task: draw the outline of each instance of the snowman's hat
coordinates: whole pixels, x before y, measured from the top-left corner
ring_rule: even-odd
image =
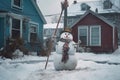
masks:
[[[66,27],[63,32],[67,32],[71,33],[72,29],[67,27]]]
[[[65,32],[67,32],[71,33],[72,29],[67,27],[68,28],[64,28],[64,30],[60,32],[60,35]]]

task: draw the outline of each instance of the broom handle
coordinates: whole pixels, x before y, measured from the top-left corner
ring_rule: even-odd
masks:
[[[45,66],[45,70],[47,68],[48,60],[49,60],[49,56],[50,52],[47,57],[47,60]]]
[[[62,16],[63,10],[64,9],[62,9],[58,22],[54,33],[53,36],[54,37],[56,35],[59,23]],[[45,66],[45,70],[47,67],[47,66],[49,59],[49,57],[50,51],[47,57],[47,60]]]
[[[55,36],[57,32],[58,28],[62,15],[64,9],[62,9],[58,22],[56,28],[53,36]]]

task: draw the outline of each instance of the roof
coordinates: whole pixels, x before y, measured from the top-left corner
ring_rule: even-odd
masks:
[[[37,4],[36,5],[36,0],[31,0],[38,13],[45,25],[47,23],[44,17]]]
[[[112,27],[115,27],[115,25],[104,17],[99,15],[96,13],[90,10],[86,11],[84,15],[82,15],[78,21],[75,22],[77,23],[75,23],[70,27],[72,27],[80,21],[88,15],[89,13],[95,16],[106,23]]]
[[[47,24],[44,24],[44,29],[49,29],[50,28],[55,29],[57,25],[57,23],[51,23]],[[63,23],[59,23],[58,28],[63,28]]]
[[[98,0],[100,1],[88,1],[82,2],[78,2],[75,4],[71,4],[68,8],[68,16],[74,16],[83,14],[87,11],[82,11],[81,8],[81,4],[84,3],[88,5],[89,7],[90,5],[90,10],[95,11],[97,9],[98,9],[98,13],[108,13],[119,12],[120,14],[120,0],[111,0],[111,1],[113,5],[111,9],[103,9],[103,0]]]

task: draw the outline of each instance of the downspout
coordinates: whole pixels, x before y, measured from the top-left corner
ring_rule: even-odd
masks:
[[[62,10],[64,10],[64,31],[66,27],[67,29],[67,13],[68,1],[66,0],[62,3]]]
[[[5,34],[6,30],[6,18],[8,17],[4,17],[4,34],[3,32],[4,38],[4,48],[6,45],[6,32]]]
[[[67,26],[67,7],[65,7],[64,14],[64,31]]]
[[[115,39],[115,27],[113,27],[113,51],[114,51]]]

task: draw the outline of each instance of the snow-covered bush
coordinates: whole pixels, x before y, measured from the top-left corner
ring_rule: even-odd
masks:
[[[14,56],[14,54],[13,53],[18,49],[24,53],[22,54],[27,54],[28,50],[25,48],[24,48],[23,44],[24,44],[23,40],[20,38],[14,40],[10,39],[7,39],[6,41],[6,45],[1,51],[1,56],[4,57],[12,59]]]
[[[38,56],[46,56],[50,55],[51,52],[53,48],[53,41],[51,37],[50,37],[48,38],[47,38],[44,44],[45,45],[41,47],[41,51],[39,53],[38,51]]]
[[[14,58],[23,57],[24,56],[23,52],[22,52],[18,49],[17,49],[13,52],[13,56]]]

